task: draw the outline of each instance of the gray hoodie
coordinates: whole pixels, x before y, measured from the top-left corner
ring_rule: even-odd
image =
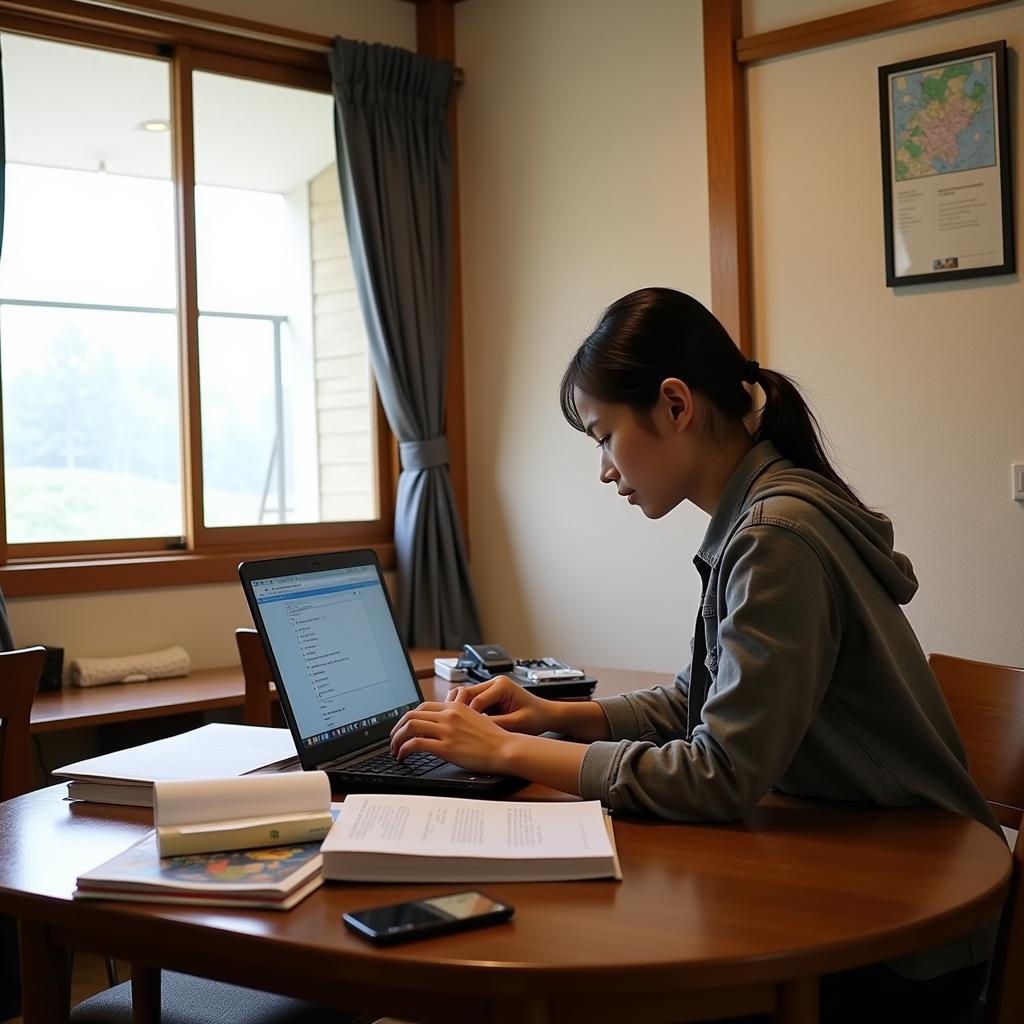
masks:
[[[670,685],[600,700],[614,740],[591,744],[580,768],[580,794],[616,809],[683,821],[736,818],[752,807],[771,789],[800,796],[889,806],[935,806],[970,816],[1002,835],[989,807],[968,774],[964,749],[946,704],[902,607],[918,589],[910,560],[894,550],[892,524],[885,516],[862,509],[832,483],[783,459],[770,442],[753,447],[729,480],[694,562],[703,584],[690,664]],[[978,952],[954,963],[977,961]]]

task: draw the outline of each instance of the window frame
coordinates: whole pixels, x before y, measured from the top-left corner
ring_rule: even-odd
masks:
[[[394,565],[393,523],[399,465],[396,442],[371,381],[375,437],[378,516],[375,520],[209,527],[202,523],[202,441],[200,429],[192,97],[192,72],[200,71],[328,93],[332,85],[323,52],[67,0],[57,0],[39,14],[39,5],[28,1],[0,10],[0,31],[166,61],[170,72],[172,165],[175,207],[184,536],[15,544],[6,541],[2,416],[0,420],[0,586],[8,596],[31,596],[233,581],[238,560],[304,550],[373,546],[386,568]]]

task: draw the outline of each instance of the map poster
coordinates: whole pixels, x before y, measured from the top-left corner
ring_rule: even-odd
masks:
[[[886,285],[893,286],[1015,272],[1015,254],[1006,80],[1006,43],[1001,41],[879,68],[886,252]]]

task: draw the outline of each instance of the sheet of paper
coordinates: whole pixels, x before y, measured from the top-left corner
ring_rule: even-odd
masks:
[[[219,723],[212,723],[179,735],[63,766],[52,773],[57,777],[102,781],[115,780],[149,782],[166,779],[218,778],[243,775],[260,767],[295,756],[295,746],[288,729],[257,727]]]
[[[353,794],[346,798],[343,816],[335,823],[323,846],[323,851],[375,852],[426,856],[503,857],[514,859],[611,856],[613,852],[600,802],[497,802],[441,797],[376,794]]]
[[[298,772],[281,774],[195,780],[158,780],[154,785],[154,821],[158,828],[229,821],[237,826],[239,819],[265,819],[281,816],[328,812],[331,801],[330,785],[325,772]]]

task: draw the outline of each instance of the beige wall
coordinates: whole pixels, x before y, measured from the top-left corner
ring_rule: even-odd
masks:
[[[1004,38],[1016,55],[1024,51],[1024,4],[1018,4],[768,62],[749,70],[757,336],[765,363],[792,373],[808,387],[850,479],[867,502],[895,519],[898,545],[913,559],[922,588],[907,610],[925,649],[1024,665],[1024,504],[1010,500],[1011,463],[1024,461],[1024,292],[1018,275],[889,289],[885,287],[877,66]],[[1021,122],[1010,147],[1017,162],[1017,266],[1022,266],[1020,187]],[[1022,110],[1020,75],[1011,70],[1011,111]]]
[[[669,0],[471,0],[456,7],[457,58],[467,77],[459,108],[472,564],[487,636],[521,655],[558,655],[583,663],[671,670],[685,659],[696,606],[696,574],[689,561],[703,530],[705,516],[690,507],[654,524],[600,483],[594,444],[563,424],[556,389],[567,359],[605,305],[623,293],[653,283],[686,288],[705,300],[709,292],[707,198],[700,3]]]

